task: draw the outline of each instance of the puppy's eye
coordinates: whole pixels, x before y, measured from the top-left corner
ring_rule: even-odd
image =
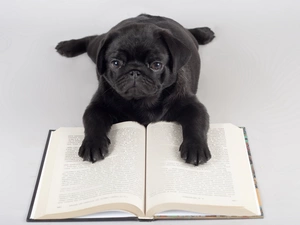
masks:
[[[158,61],[151,63],[149,67],[151,67],[149,68],[155,71],[158,71],[162,69],[163,68],[163,64],[160,62],[156,62]]]
[[[111,61],[111,63],[112,67],[117,69],[121,67],[123,64],[124,63],[120,60],[115,59]]]

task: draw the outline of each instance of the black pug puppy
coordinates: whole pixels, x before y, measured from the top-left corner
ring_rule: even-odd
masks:
[[[207,162],[211,157],[207,142],[207,133],[209,126],[209,117],[205,107],[199,101],[195,95],[197,90],[200,68],[200,60],[198,52],[198,45],[209,43],[214,37],[214,33],[207,27],[191,29],[186,29],[176,22],[168,18],[143,14],[136,17],[122,21],[105,34],[86,37],[81,39],[60,42],[56,47],[57,51],[62,55],[68,57],[73,57],[86,52],[92,60],[96,63],[99,86],[84,114],[83,119],[85,131],[85,137],[79,150],[79,156],[88,161],[95,162],[104,158],[107,153],[110,142],[107,136],[112,124],[124,121],[136,121],[145,126],[152,122],[161,121],[174,121],[182,125],[183,141],[179,149],[182,158],[188,163],[196,165]]]

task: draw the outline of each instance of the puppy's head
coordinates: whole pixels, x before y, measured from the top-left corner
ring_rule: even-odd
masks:
[[[190,50],[185,46],[168,31],[160,28],[154,25],[144,24],[134,24],[109,32],[99,47],[97,59],[97,68],[99,75],[104,77],[111,87],[120,95],[127,100],[136,99],[159,97],[163,89],[170,86],[176,82],[177,78],[177,73],[180,68],[186,64],[190,57]]]

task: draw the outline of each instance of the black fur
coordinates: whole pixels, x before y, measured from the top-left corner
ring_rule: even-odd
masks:
[[[186,29],[176,22],[168,18],[143,14],[139,16],[122,21],[105,34],[86,37],[81,39],[60,42],[55,49],[62,55],[68,57],[73,57],[86,52],[96,64],[99,87],[86,110],[83,117],[85,132],[85,137],[79,151],[79,155],[85,160],[93,162],[104,158],[107,153],[110,142],[107,135],[112,124],[124,121],[136,121],[146,126],[151,122],[162,121],[175,121],[182,125],[183,137],[183,142],[180,147],[181,156],[186,162],[196,165],[207,162],[211,157],[207,142],[207,133],[209,126],[209,117],[205,107],[199,101],[196,96],[200,69],[200,60],[198,52],[198,44],[206,44],[214,38],[214,33],[207,27],[191,29]]]

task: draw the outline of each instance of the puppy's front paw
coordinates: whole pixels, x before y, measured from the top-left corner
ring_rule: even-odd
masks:
[[[110,143],[109,137],[103,137],[93,138],[85,137],[80,148],[79,149],[78,155],[83,158],[84,161],[89,161],[93,163],[104,158],[108,153],[108,147]]]
[[[80,40],[70,40],[68,41],[63,41],[57,44],[57,45],[55,48],[60,55],[67,57],[74,57],[83,53],[86,51],[86,47],[84,43]]]
[[[189,139],[185,138],[182,143],[179,150],[180,150],[181,156],[186,162],[192,164],[197,165],[206,163],[211,157],[211,154],[206,141],[202,141],[197,139]]]

